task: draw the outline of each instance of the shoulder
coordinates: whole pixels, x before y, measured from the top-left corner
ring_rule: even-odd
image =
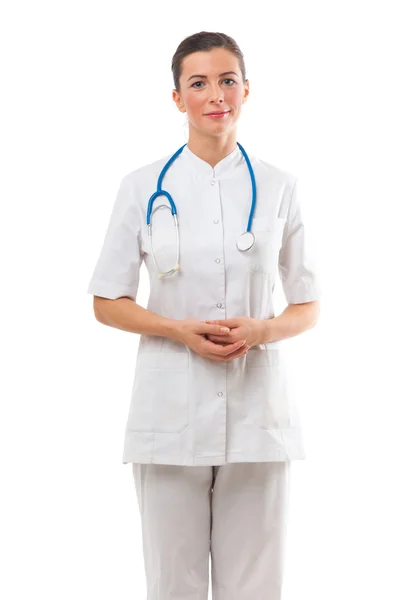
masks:
[[[292,190],[297,180],[297,175],[286,170],[276,166],[256,156],[252,156],[251,159],[253,165],[256,165],[257,169],[257,174],[269,180],[277,183],[284,184]]]
[[[275,198],[279,205],[278,212],[279,216],[289,215],[295,199],[298,179],[296,174],[275,165],[255,155],[249,155],[254,172],[255,179],[261,195],[264,194],[268,197]]]
[[[154,178],[158,178],[161,171],[164,166],[169,159],[173,155],[168,153],[168,155],[134,169],[127,173],[122,177],[122,183],[127,186],[138,185],[142,183],[152,182]]]
[[[251,160],[254,169],[255,177],[264,190],[280,199],[280,203],[279,214],[283,215],[288,214],[293,203],[298,179],[297,175],[287,170],[272,164],[259,157],[252,156]]]

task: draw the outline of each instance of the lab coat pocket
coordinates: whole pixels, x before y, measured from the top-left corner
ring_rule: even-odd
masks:
[[[188,387],[188,352],[161,352],[143,353],[138,356],[132,394],[130,409],[127,426],[127,430],[134,431],[160,433],[178,433],[182,431],[188,426],[189,414]]]
[[[265,216],[261,217],[253,218],[252,223],[251,230],[255,236],[255,242],[252,248],[247,251],[242,253],[244,258],[248,260],[248,265],[250,272],[257,273],[270,273],[276,270],[278,262],[278,257],[281,246],[284,227],[285,223],[285,218]]]
[[[246,358],[246,369],[247,373],[245,387],[244,396],[249,420],[263,429],[285,429],[292,426],[291,403],[288,392],[288,384],[286,370],[281,347],[265,345],[265,350],[254,349],[249,351]]]

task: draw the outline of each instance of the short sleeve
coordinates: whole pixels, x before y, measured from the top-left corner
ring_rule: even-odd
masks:
[[[296,304],[308,302],[320,299],[321,292],[316,273],[315,259],[310,247],[303,216],[303,206],[301,206],[298,180],[296,180],[293,189],[282,241],[282,245],[279,254],[279,271],[284,293],[288,304]]]
[[[139,283],[139,274],[143,256],[140,250],[140,224],[138,211],[134,201],[134,196],[132,192],[132,185],[125,176],[120,183],[101,250],[90,281],[88,287],[87,292],[94,295],[111,299],[115,299],[126,296],[135,301]]]

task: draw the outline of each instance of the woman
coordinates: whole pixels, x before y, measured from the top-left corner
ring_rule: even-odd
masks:
[[[142,522],[143,544],[149,600],[207,600],[209,552],[212,558],[212,588],[216,600],[274,600],[281,599],[291,460],[304,458],[300,424],[294,401],[288,393],[280,341],[310,328],[317,322],[319,290],[307,251],[295,177],[246,152],[236,139],[238,119],[250,92],[242,54],[233,38],[221,33],[200,32],[181,41],[172,60],[174,83],[173,98],[179,111],[188,114],[189,140],[179,151],[129,173],[122,179],[105,239],[88,291],[94,295],[95,318],[106,325],[141,334],[122,462],[132,464]],[[150,275],[150,294],[147,310],[135,302],[143,259]],[[289,306],[278,318],[273,315],[272,295],[277,271]],[[170,213],[170,196],[177,210],[178,229]],[[147,225],[151,213],[151,236]]]

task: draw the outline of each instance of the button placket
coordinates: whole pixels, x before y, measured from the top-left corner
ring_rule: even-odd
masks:
[[[223,231],[222,229],[215,233],[215,243],[217,240],[220,247],[220,251],[223,255]],[[220,292],[222,292],[222,298],[225,291],[224,286],[224,280],[225,278],[224,269],[219,269],[215,272],[223,278],[220,281]],[[214,191],[212,192],[212,196],[215,195],[215,201],[219,204],[221,209],[221,200],[219,190],[218,188],[214,188]],[[214,305],[219,309],[221,309],[222,314],[220,318],[223,318],[223,314],[225,307],[224,302],[219,302]],[[214,262],[218,265],[223,265],[223,257],[220,255],[214,258]],[[210,180],[210,186],[215,186],[218,181],[215,177]],[[212,220],[214,224],[221,224],[221,218],[216,218]]]

